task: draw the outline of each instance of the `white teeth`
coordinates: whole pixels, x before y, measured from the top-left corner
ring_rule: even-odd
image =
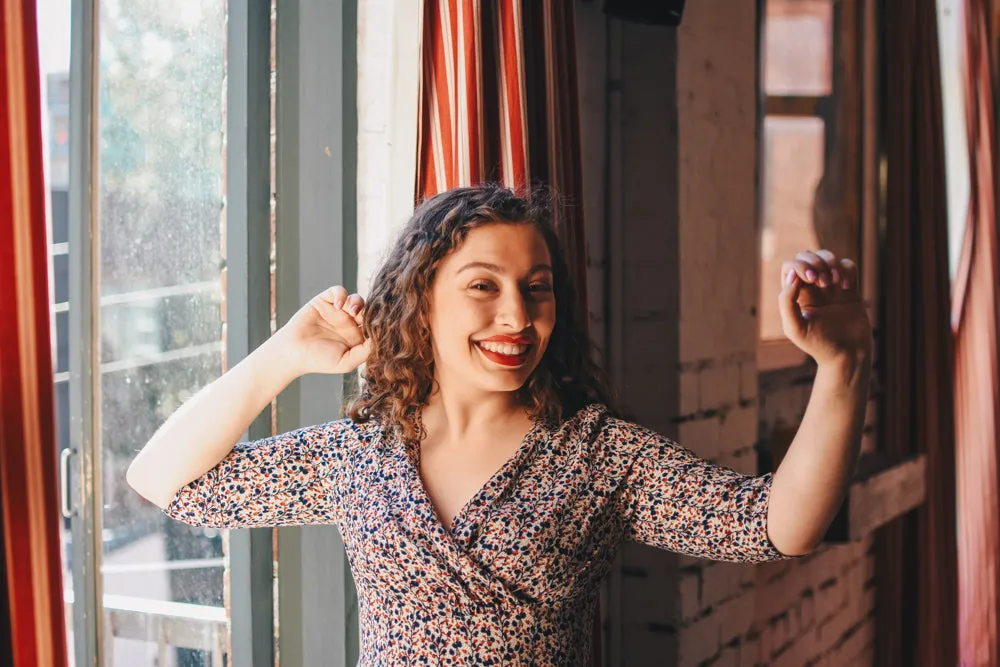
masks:
[[[516,356],[524,354],[530,346],[522,344],[511,344],[492,342],[480,342],[479,345],[489,351],[509,356]]]

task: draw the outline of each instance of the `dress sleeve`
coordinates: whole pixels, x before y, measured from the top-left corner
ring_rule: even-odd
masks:
[[[750,563],[786,559],[772,544],[767,534],[767,513],[772,481],[772,475],[748,476],[701,459],[669,439],[647,429],[619,421],[610,431],[619,451],[626,455],[623,499],[627,539],[671,551],[714,560]]]
[[[342,515],[341,480],[350,452],[358,443],[357,429],[348,419],[305,428],[258,441],[240,443],[216,466],[178,491],[164,511],[168,516],[189,525],[225,528],[240,528],[311,524],[338,524]]]

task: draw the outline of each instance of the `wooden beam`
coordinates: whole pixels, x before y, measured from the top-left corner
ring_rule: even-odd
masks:
[[[769,116],[812,117],[823,116],[824,107],[829,98],[825,96],[776,96],[772,95],[765,98],[765,114]]]

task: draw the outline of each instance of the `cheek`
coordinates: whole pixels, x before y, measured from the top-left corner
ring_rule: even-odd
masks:
[[[545,302],[538,304],[532,316],[532,321],[537,333],[545,338],[550,337],[555,325],[556,319],[556,307],[554,302]]]
[[[432,313],[431,326],[434,340],[438,342],[448,341],[451,346],[489,331],[494,315],[492,308],[487,302],[480,302],[473,299],[452,298],[448,304],[438,302],[439,307]]]

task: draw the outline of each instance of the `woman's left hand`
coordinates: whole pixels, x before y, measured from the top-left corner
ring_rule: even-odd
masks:
[[[872,342],[872,329],[860,291],[857,265],[849,259],[839,259],[827,250],[799,253],[794,260],[783,262],[781,275],[784,287],[778,297],[784,334],[799,348],[811,356],[819,364],[845,359],[856,360],[859,355],[870,355]]]

